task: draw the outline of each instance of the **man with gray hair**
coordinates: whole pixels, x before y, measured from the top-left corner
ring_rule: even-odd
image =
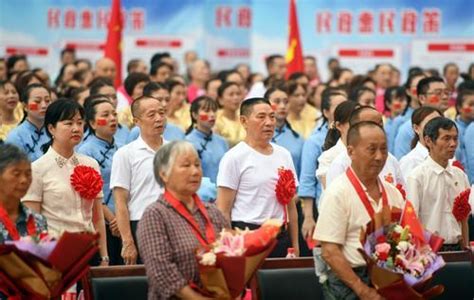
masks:
[[[136,244],[136,233],[137,224],[147,206],[156,200],[162,191],[155,180],[153,172],[153,159],[157,150],[165,143],[162,137],[166,118],[164,109],[159,100],[151,97],[143,96],[133,102],[131,109],[135,124],[140,128],[140,135],[136,140],[121,148],[114,155],[112,164],[110,186],[113,191],[116,209],[116,217],[122,241],[122,257],[127,265],[137,263],[138,255]]]

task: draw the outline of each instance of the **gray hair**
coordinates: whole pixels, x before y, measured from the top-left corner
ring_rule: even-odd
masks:
[[[153,163],[154,175],[157,182],[163,188],[165,185],[160,175],[161,171],[167,175],[169,175],[174,164],[176,159],[177,155],[190,151],[198,155],[193,145],[189,142],[180,140],[182,141],[174,141],[164,145],[156,152]]]
[[[26,161],[26,162],[30,162],[30,161],[27,155],[15,145],[10,144],[6,143],[8,144],[0,144],[0,174],[2,174],[8,166],[21,162]]]

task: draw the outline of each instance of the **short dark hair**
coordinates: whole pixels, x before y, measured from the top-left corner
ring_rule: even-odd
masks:
[[[353,101],[358,103],[360,97],[363,93],[368,92],[373,94],[376,95],[376,92],[372,89],[365,86],[361,85],[352,90],[351,91],[349,95],[349,100]]]
[[[377,112],[377,111],[374,107],[370,106],[359,106],[359,107],[355,109],[352,113],[351,117],[349,121],[350,125],[353,126],[359,123],[364,122],[372,122],[370,121],[362,121],[360,120],[360,116],[364,110],[372,110]],[[373,123],[375,123],[374,121]]]
[[[141,60],[139,59],[131,59],[127,64],[127,72],[129,73],[138,66]]]
[[[460,109],[463,105],[466,97],[474,95],[474,89],[462,89],[460,90],[459,91],[456,100],[456,110],[459,114],[460,110]]]
[[[90,82],[89,87],[90,91],[90,95],[94,95],[99,94],[99,90],[103,87],[105,86],[109,86],[114,87],[113,81],[109,79],[111,78],[103,77],[98,77],[96,78]]]
[[[429,121],[425,126],[423,132],[423,137],[428,137],[431,141],[435,142],[438,139],[439,135],[439,130],[441,129],[445,130],[449,130],[455,127],[457,132],[458,130],[456,123],[448,118],[444,117],[438,117],[440,118],[435,118]]]
[[[12,164],[14,164],[25,161],[30,162],[29,158],[28,157],[21,149],[12,144],[6,143],[4,144],[0,144],[0,175],[4,172],[6,168]]]
[[[140,83],[143,82],[150,82],[150,79],[148,75],[141,73],[136,72],[132,72],[125,78],[124,83],[124,87],[126,91],[129,96],[132,96],[134,88]]]
[[[305,73],[301,72],[293,72],[293,74],[292,72],[288,78],[288,80],[293,81],[295,81],[302,77],[304,77],[308,78],[308,77]]]
[[[146,96],[144,95],[134,100],[131,105],[131,110],[132,116],[136,118],[136,117],[140,116],[140,110],[141,102],[143,102],[145,100],[150,99],[158,101],[161,104],[159,100],[150,96]]]
[[[269,101],[267,99],[258,97],[254,97],[256,98],[250,98],[245,100],[241,103],[240,110],[240,115],[243,116],[247,116],[247,117],[252,113],[253,109],[254,106],[258,104],[268,104],[269,106],[271,105]]]
[[[426,95],[427,91],[428,92],[430,84],[435,82],[439,82],[444,83],[444,81],[442,78],[438,77],[427,77],[422,79],[418,82],[417,89],[417,95]]]
[[[337,88],[332,87],[328,87],[322,92],[321,99],[321,109],[322,111],[326,110],[330,110],[331,105],[332,97],[340,95],[345,96],[344,92]],[[325,122],[328,122],[326,118],[323,113],[323,118]]]
[[[143,96],[150,97],[156,91],[163,89],[169,91],[169,89],[167,85],[163,83],[159,83],[151,81],[144,86],[143,92]]]
[[[10,56],[7,60],[7,68],[9,71],[13,69],[14,66],[18,61],[23,60],[27,60],[27,57],[25,55],[21,54],[17,54]]]
[[[357,144],[359,142],[360,138],[360,131],[361,129],[366,127],[371,128],[379,128],[383,133],[385,137],[387,135],[386,134],[383,127],[380,125],[374,122],[370,121],[362,121],[360,122],[355,124],[350,126],[350,127],[347,134],[347,145],[351,145],[353,146]]]
[[[152,66],[157,63],[160,62],[164,58],[171,58],[171,56],[169,52],[158,52],[153,55],[150,61],[150,65]]]
[[[76,54],[76,50],[75,49],[70,47],[67,47],[61,50],[61,57],[65,56],[64,55],[64,54],[69,53]]]
[[[357,102],[351,101],[345,101],[338,105],[335,110],[334,115],[334,121],[339,123],[344,124],[348,123],[353,112],[356,108],[360,106]],[[336,145],[337,141],[341,138],[341,132],[334,126],[330,126],[328,131],[322,148],[325,151]]]
[[[150,75],[154,76],[155,75],[156,75],[159,69],[163,67],[166,67],[170,69],[170,71],[173,71],[173,67],[167,63],[163,62],[159,61],[161,62],[153,63],[150,69]]]
[[[411,117],[412,125],[420,125],[427,116],[432,114],[433,113],[437,112],[441,118],[441,116],[443,116],[442,112],[438,109],[434,107],[430,106],[425,106],[415,109]],[[419,138],[418,134],[415,134],[411,142],[411,150],[415,147],[419,140]]]
[[[268,68],[273,64],[276,59],[281,59],[279,58],[283,59],[284,57],[282,55],[278,54],[271,54],[273,55],[269,55],[265,60],[266,66]]]

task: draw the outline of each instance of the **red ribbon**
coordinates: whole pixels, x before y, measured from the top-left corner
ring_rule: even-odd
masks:
[[[208,215],[207,211],[198,196],[195,193],[193,196],[194,203],[204,218],[206,222],[205,227],[205,235],[203,235],[197,222],[183,203],[172,195],[167,189],[164,194],[164,199],[175,209],[178,214],[186,220],[191,227],[195,236],[203,246],[207,246],[215,241],[215,234],[213,226]]]
[[[15,225],[8,215],[5,209],[0,204],[0,219],[12,240],[18,240],[20,239],[20,235]],[[32,236],[36,234],[36,226],[35,221],[33,215],[30,215],[27,221],[27,231],[28,235]]]
[[[346,172],[346,174],[348,177],[351,183],[355,189],[361,201],[365,207],[371,219],[374,219],[375,212],[372,206],[369,201],[368,197],[362,186],[360,182],[352,170],[353,169],[349,167]],[[382,203],[384,207],[388,206],[388,202],[386,192],[384,188],[383,184],[381,184],[382,192]]]

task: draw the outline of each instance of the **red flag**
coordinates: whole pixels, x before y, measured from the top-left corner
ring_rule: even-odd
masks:
[[[286,55],[287,70],[286,77],[288,78],[292,73],[297,72],[303,72],[304,68],[304,64],[302,50],[302,46],[300,37],[298,24],[296,7],[295,0],[290,0],[289,23],[289,32],[288,47]]]
[[[410,233],[420,241],[425,242],[424,235],[424,230],[422,225],[417,217],[415,210],[413,206],[410,201],[406,200],[405,205],[401,218],[400,226],[404,227],[408,225]]]
[[[111,59],[115,62],[116,66],[116,71],[115,86],[117,87],[121,85],[122,75],[121,77],[122,61],[122,37],[123,25],[121,13],[121,5],[120,0],[112,0],[110,19],[108,26],[107,40],[105,46],[104,56]]]

